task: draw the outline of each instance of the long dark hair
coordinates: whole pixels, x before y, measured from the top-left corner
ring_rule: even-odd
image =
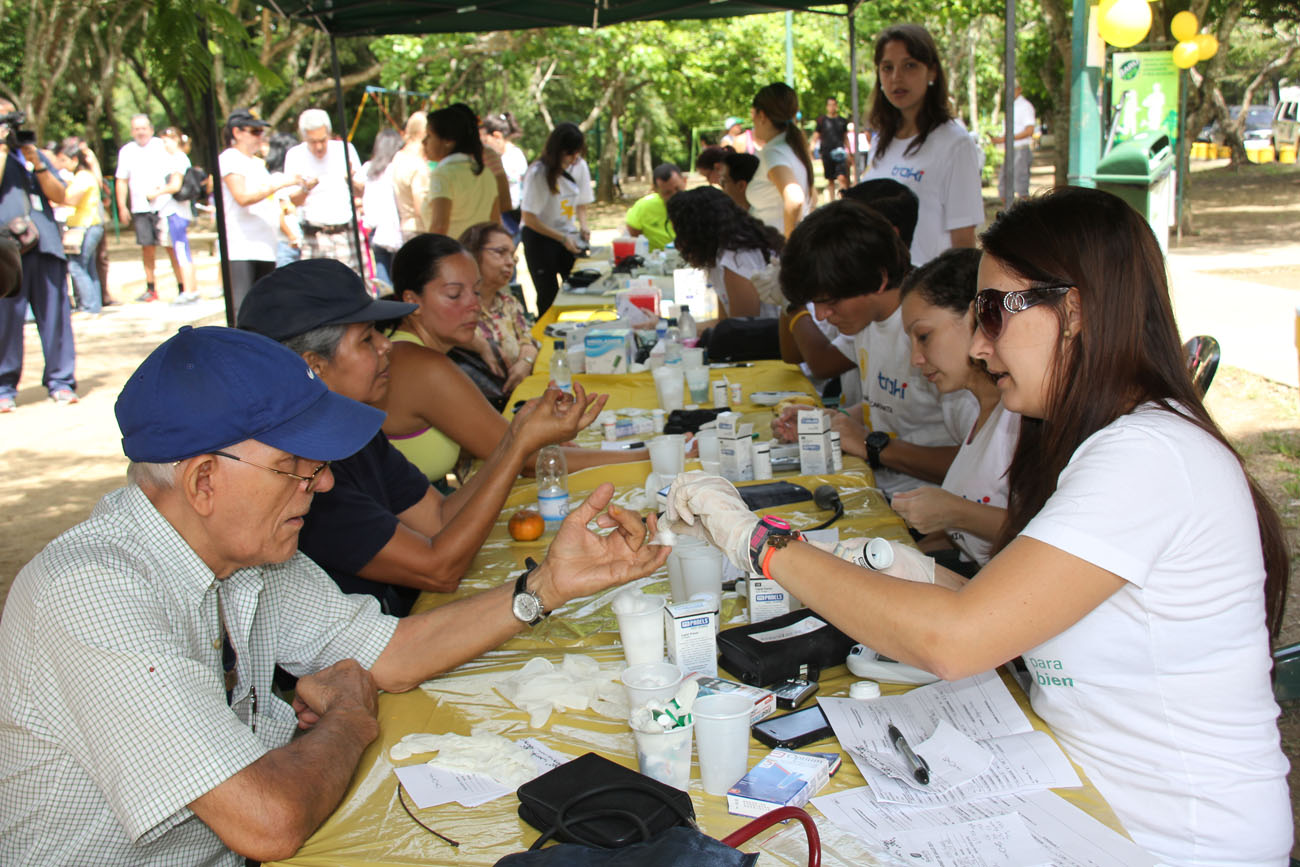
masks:
[[[902,126],[902,113],[889,102],[882,89],[879,68],[886,46],[893,41],[902,42],[911,57],[934,70],[933,84],[928,86],[916,118],[918,133],[903,153],[909,155],[918,152],[934,129],[952,119],[946,80],[938,50],[933,38],[925,28],[916,24],[901,24],[887,29],[880,34],[875,43],[874,60],[877,72],[869,118],[869,125],[880,132],[874,151],[876,162],[888,148]]]
[[[807,172],[808,189],[804,192],[811,192],[813,185],[813,168],[809,146],[805,136],[797,121],[799,115],[798,98],[794,90],[782,82],[774,82],[761,89],[752,100],[752,108],[762,111],[778,131],[785,133],[787,143],[799,158]]]
[[[394,255],[390,272],[395,295],[400,300],[404,292],[408,290],[421,297],[427,284],[438,277],[441,261],[450,256],[466,252],[465,248],[456,240],[448,236],[434,233],[422,233],[410,239]]]
[[[282,172],[287,151],[299,143],[297,138],[291,134],[282,132],[274,132],[268,138],[268,150],[266,158],[266,165],[269,172]]]
[[[371,159],[368,164],[367,175],[367,180],[377,180],[384,174],[397,152],[402,148],[404,141],[402,134],[396,130],[389,128],[383,128],[377,135],[372,148]]]
[[[561,160],[567,154],[585,152],[585,136],[577,124],[566,122],[557,125],[548,136],[539,160],[545,168],[548,189],[553,193],[558,193],[558,179],[565,171]]]
[[[710,268],[715,266],[721,253],[728,250],[759,249],[767,263],[780,253],[785,241],[781,233],[742,210],[723,192],[709,185],[677,193],[667,201],[667,211],[675,233],[674,247],[691,267]]]
[[[882,291],[882,275],[885,290],[898,287],[910,268],[910,257],[893,226],[877,211],[856,201],[842,199],[816,209],[797,225],[785,245],[781,260],[780,281],[782,292],[790,302],[801,305],[826,298],[846,299]]]
[[[460,103],[430,113],[427,118],[428,129],[442,139],[453,143],[452,153],[463,153],[469,155],[473,162],[473,173],[477,175],[483,171],[483,144],[477,130],[476,118],[468,107]]]
[[[71,136],[62,140],[60,144],[59,153],[64,157],[68,159],[75,160],[77,165],[77,171],[90,170],[90,164],[88,159],[81,149],[82,138],[75,136]]]
[[[1163,255],[1146,221],[1118,197],[1092,188],[1062,187],[1046,194],[1016,202],[980,236],[986,255],[993,257],[1013,273],[1028,281],[1071,285],[1077,288],[1083,328],[1057,355],[1049,372],[1045,419],[1023,419],[1020,439],[1009,472],[1008,516],[994,550],[1001,550],[1029,523],[1056,490],[1059,476],[1083,441],[1145,401],[1188,420],[1224,445],[1241,464],[1241,459],[1208,414],[1187,369],[1170,302]],[[1266,616],[1271,635],[1276,635],[1285,601],[1290,563],[1277,513],[1242,465],[1256,511],[1265,570]],[[1065,325],[1065,311],[1060,303],[1055,307]]]

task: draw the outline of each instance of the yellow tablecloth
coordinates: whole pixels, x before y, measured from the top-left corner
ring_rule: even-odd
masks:
[[[539,654],[558,663],[568,651],[591,654],[607,668],[623,667],[615,620],[607,605],[612,591],[587,600],[578,600],[501,647],[407,694],[379,697],[380,736],[366,751],[342,804],[293,859],[279,863],[301,867],[364,865],[492,864],[507,853],[526,849],[538,833],[516,817],[517,799],[508,796],[472,809],[453,804],[413,811],[424,823],[461,843],[455,850],[416,825],[400,806],[389,749],[406,734],[421,732],[469,734],[476,725],[511,738],[536,737],[556,751],[574,757],[593,750],[629,767],[636,768],[633,738],[625,722],[582,711],[553,714],[544,730],[531,730],[527,715],[511,706],[492,689],[492,684]],[[549,535],[529,544],[511,540],[505,524],[515,507],[532,501],[536,493],[530,481],[518,481],[503,513],[457,592],[445,595],[425,594],[415,608],[421,611],[511,580],[528,556],[541,557],[549,543]],[[871,485],[869,472],[857,471],[825,476],[791,478],[811,490],[823,482],[838,487],[847,515],[838,523],[842,536],[871,534],[906,540],[906,528]],[[570,492],[577,498],[607,480],[618,487],[617,501],[626,504],[639,488],[649,465],[644,463],[595,468],[571,475]],[[690,793],[703,829],[721,837],[748,821],[726,813],[724,798],[704,794],[694,766]],[[766,863],[802,863],[802,832],[777,828],[759,837]],[[874,864],[859,842],[819,820],[828,863]],[[1119,823],[1093,788],[1059,793],[1116,829]],[[820,696],[846,695],[853,678],[842,665],[823,672]],[[806,503],[771,510],[804,527],[820,522],[825,515]],[[825,792],[864,785],[861,776],[846,755],[844,765]],[[743,603],[730,595],[723,603],[724,626],[745,623]],[[638,582],[650,592],[669,593],[664,570]],[[751,741],[750,764],[762,759],[768,748]],[[1012,688],[1036,727],[1043,728],[1017,687]],[[837,748],[833,739],[816,746],[823,751]],[[886,693],[904,688],[885,685]]]

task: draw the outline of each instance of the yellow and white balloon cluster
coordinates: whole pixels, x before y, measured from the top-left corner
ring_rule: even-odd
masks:
[[[1219,46],[1216,37],[1210,33],[1198,33],[1199,24],[1195,14],[1189,11],[1183,11],[1176,14],[1170,22],[1170,33],[1178,43],[1173,50],[1173,62],[1179,69],[1188,69],[1200,60],[1207,60],[1216,54]]]
[[[1152,15],[1147,0],[1101,0],[1098,10],[1098,24],[1101,37],[1109,44],[1118,48],[1131,47],[1145,39],[1151,27]],[[1199,23],[1194,13],[1184,10],[1176,14],[1171,21],[1170,30],[1177,43],[1173,51],[1173,63],[1181,69],[1191,68],[1197,61],[1212,58],[1218,49],[1218,41],[1212,33],[1197,34]]]

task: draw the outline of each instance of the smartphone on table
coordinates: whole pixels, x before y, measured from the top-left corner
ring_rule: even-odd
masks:
[[[819,706],[815,705],[781,716],[767,719],[755,724],[751,730],[754,738],[761,743],[774,748],[795,749],[832,737],[834,732]]]

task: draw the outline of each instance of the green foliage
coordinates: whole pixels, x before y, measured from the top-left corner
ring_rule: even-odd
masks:
[[[177,82],[196,102],[211,82],[212,54],[223,54],[226,65],[255,76],[263,87],[273,87],[282,83],[280,77],[261,63],[243,22],[218,0],[154,0],[144,41],[145,54],[151,73],[161,81]],[[200,38],[205,28],[208,38],[206,43]]]

